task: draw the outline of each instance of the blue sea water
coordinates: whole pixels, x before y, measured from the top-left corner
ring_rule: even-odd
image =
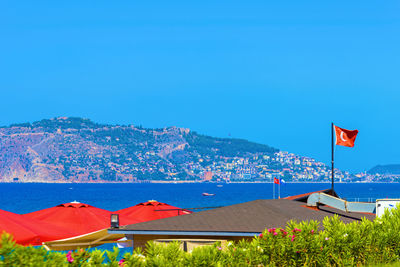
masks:
[[[220,187],[213,183],[143,184],[29,184],[14,183],[12,184],[0,183],[0,209],[21,214],[27,213],[69,202],[76,201],[112,211],[128,207],[149,200],[155,200],[182,208],[211,207],[225,206],[258,199],[273,199],[273,183],[238,183],[224,184]],[[339,183],[334,185],[336,192],[343,198],[350,200],[358,199],[362,201],[373,200],[380,198],[400,198],[400,184],[394,183]],[[300,194],[330,188],[330,183],[288,183],[281,186],[281,197]],[[202,196],[203,192],[215,194],[209,197]],[[276,196],[277,198],[278,190],[276,185]]]

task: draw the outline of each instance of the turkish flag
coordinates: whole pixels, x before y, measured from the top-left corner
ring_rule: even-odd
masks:
[[[335,124],[334,127],[336,135],[336,145],[339,145],[349,147],[354,147],[354,143],[357,135],[358,134],[358,130],[349,130],[338,127]]]
[[[280,183],[279,179],[278,179],[274,177],[274,183],[276,184],[280,184]]]

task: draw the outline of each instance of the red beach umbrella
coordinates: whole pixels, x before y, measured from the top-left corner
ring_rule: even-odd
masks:
[[[75,235],[80,235],[89,233],[110,227],[110,218],[111,212],[107,210],[98,208],[87,204],[76,202],[69,203],[61,204],[54,207],[41,210],[22,215],[26,217],[35,219],[68,229],[73,229],[77,234]],[[139,222],[137,220],[127,219],[120,219],[120,225],[135,223]]]
[[[150,200],[147,202],[140,203],[134,206],[119,210],[114,212],[119,214],[120,218],[136,219],[142,222],[160,219],[164,218],[193,213],[190,211],[182,209],[163,203],[154,200]]]
[[[0,209],[0,235],[2,232],[6,232],[12,235],[14,240],[21,245],[42,245],[42,242],[51,241],[65,238],[69,236],[74,236],[76,234],[67,229],[57,226],[53,225],[37,220],[28,218],[21,215],[6,211]]]

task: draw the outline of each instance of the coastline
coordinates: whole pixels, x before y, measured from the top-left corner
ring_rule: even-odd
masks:
[[[152,180],[154,181],[136,182],[112,182],[108,181],[100,182],[78,182],[56,181],[58,182],[52,181],[46,182],[42,181],[36,182],[0,182],[0,184],[273,184],[273,182],[257,181],[238,181],[226,183],[227,182],[212,182],[190,181],[176,181],[172,182],[168,181],[162,181]],[[400,183],[400,182],[386,182],[373,181],[369,182],[335,182],[335,184],[367,184],[371,183],[378,184],[396,184]],[[326,181],[313,181],[301,182],[285,182],[285,184],[331,184],[331,182]]]

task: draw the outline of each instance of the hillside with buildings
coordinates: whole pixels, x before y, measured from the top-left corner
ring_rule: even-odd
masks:
[[[282,178],[288,181],[330,181],[330,170],[328,166],[311,158],[299,156],[264,145],[251,142],[242,139],[218,138],[202,135],[184,128],[171,127],[158,129],[148,129],[131,125],[126,126],[98,124],[87,119],[60,117],[31,123],[17,124],[0,128],[0,182],[134,182],[157,181],[270,181],[274,177]],[[371,176],[366,174],[354,175],[337,170],[335,177],[343,181],[364,180]]]

